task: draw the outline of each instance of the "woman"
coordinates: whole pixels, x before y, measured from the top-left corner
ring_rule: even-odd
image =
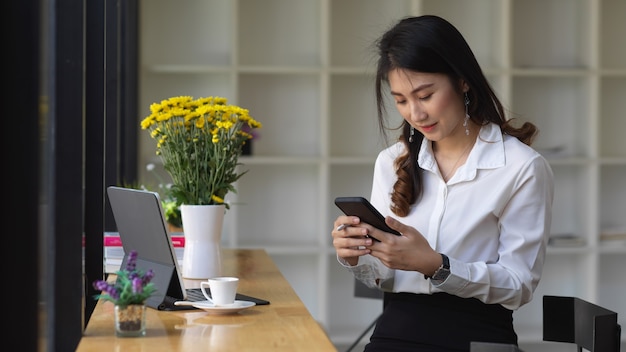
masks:
[[[362,282],[385,292],[383,313],[366,347],[365,351],[469,351],[471,341],[518,344],[512,317],[512,312],[530,301],[541,277],[550,225],[553,194],[553,174],[547,161],[529,146],[537,132],[536,126],[527,122],[518,128],[505,118],[503,107],[488,83],[469,46],[455,27],[438,16],[420,16],[401,20],[377,41],[379,56],[376,79],[376,93],[380,127],[385,132],[383,85],[388,85],[396,106],[404,120],[399,141],[381,152],[376,160],[370,201],[386,218],[386,224],[403,234],[398,236],[380,231],[352,216],[339,216],[334,223],[333,243],[340,263],[346,267]],[[368,235],[380,240],[374,242]]]

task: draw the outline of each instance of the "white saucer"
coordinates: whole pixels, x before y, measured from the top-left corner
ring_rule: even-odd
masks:
[[[203,310],[211,314],[229,314],[236,313],[242,310],[255,306],[254,302],[240,300],[236,300],[233,304],[225,306],[216,306],[212,303],[208,301],[193,302],[192,306]]]

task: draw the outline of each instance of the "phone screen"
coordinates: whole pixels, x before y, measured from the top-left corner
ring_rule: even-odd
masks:
[[[335,202],[336,206],[344,212],[344,214],[352,216],[358,216],[361,220],[361,221],[369,224],[383,231],[400,236],[401,234],[397,231],[389,227],[385,222],[385,218],[368,200],[362,197],[336,197]],[[372,237],[374,240],[379,241],[378,240]]]

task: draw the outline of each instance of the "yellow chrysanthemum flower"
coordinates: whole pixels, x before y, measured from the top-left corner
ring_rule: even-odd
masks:
[[[171,191],[178,203],[199,205],[212,204],[224,204],[224,199],[228,192],[236,192],[233,183],[246,172],[237,172],[238,158],[242,147],[252,136],[251,131],[262,127],[261,123],[250,117],[248,110],[237,106],[227,104],[227,99],[223,97],[204,97],[196,99],[190,96],[175,96],[150,105],[150,114],[140,122],[141,128],[149,131],[151,138],[156,139],[156,154],[160,156],[166,171],[170,174],[173,184]]]

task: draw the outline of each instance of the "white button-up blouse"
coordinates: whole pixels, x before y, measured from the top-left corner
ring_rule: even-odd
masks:
[[[362,256],[356,266],[351,267],[339,259],[356,277],[370,287],[377,286],[385,291],[423,293],[445,292],[466,298],[474,297],[488,304],[500,304],[509,309],[516,309],[530,301],[541,277],[551,220],[554,187],[552,171],[547,161],[537,152],[514,137],[503,135],[498,124],[489,124],[482,127],[478,138],[466,161],[446,184],[440,175],[430,142],[424,138],[417,161],[423,170],[424,194],[405,217],[398,217],[390,211],[390,194],[396,179],[394,161],[404,148],[399,142],[382,151],[376,160],[370,202],[384,215],[392,216],[422,233],[434,249],[450,258],[451,275],[444,282],[432,282],[416,271],[391,270],[371,255]]]

